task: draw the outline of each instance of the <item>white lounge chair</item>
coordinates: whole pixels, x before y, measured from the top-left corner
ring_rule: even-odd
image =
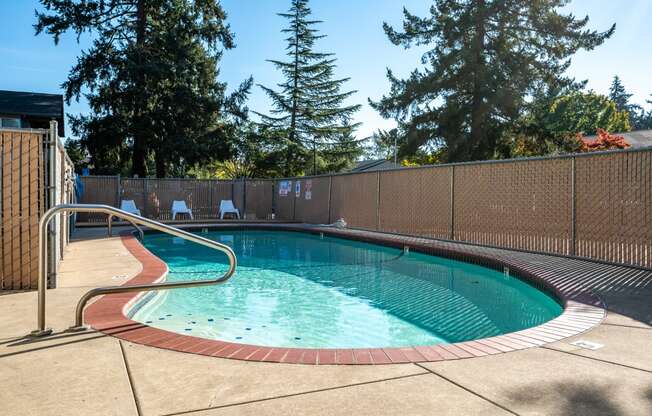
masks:
[[[187,207],[186,202],[183,200],[174,200],[172,204],[172,210],[171,208],[172,215],[172,219],[175,220],[178,213],[179,214],[185,214],[189,215],[190,219],[194,219],[193,216],[191,209]]]
[[[121,202],[120,209],[127,212],[140,216],[141,214],[140,210],[137,208],[134,200],[121,200]]]
[[[235,214],[238,219],[240,219],[240,214],[238,209],[236,208],[231,200],[221,200],[220,204],[219,213],[220,219],[223,219],[225,214],[230,213]]]

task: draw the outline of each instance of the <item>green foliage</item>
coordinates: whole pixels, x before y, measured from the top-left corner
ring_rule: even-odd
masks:
[[[631,129],[628,112],[617,110],[616,104],[607,97],[593,92],[583,92],[576,89],[556,97],[539,97],[532,105],[529,112],[521,119],[499,147],[500,157],[536,156],[550,154],[574,152],[580,151],[581,144],[577,139],[577,135],[594,135],[600,129],[610,132],[625,132]]]
[[[543,115],[542,121],[551,136],[557,137],[573,135],[577,133],[588,135],[596,134],[598,129],[602,129],[608,132],[622,132],[631,131],[628,111],[619,111],[615,102],[611,101],[608,97],[591,92],[587,93],[578,92],[555,99],[547,113]]]
[[[308,164],[315,174],[353,161],[361,151],[351,138],[352,133],[358,125],[350,122],[352,115],[360,109],[359,105],[346,106],[342,103],[357,91],[342,92],[341,88],[350,78],[334,79],[335,60],[332,53],[321,53],[314,50],[315,41],[325,36],[318,34],[318,30],[313,27],[321,21],[310,19],[311,11],[308,5],[308,0],[292,0],[292,5],[288,12],[278,14],[289,20],[289,26],[281,31],[289,36],[286,39],[288,61],[269,60],[281,72],[285,80],[277,85],[278,90],[260,85],[273,102],[273,108],[270,115],[260,114],[262,128],[275,133],[278,147],[284,154],[283,163],[285,176],[301,174]]]
[[[632,122],[633,126],[632,126],[634,130],[641,130],[652,129],[652,99],[646,101],[647,104],[651,105],[649,110],[646,111],[643,107],[639,107],[639,111],[634,115]]]
[[[92,46],[81,54],[64,84],[67,102],[85,95],[91,108],[91,115],[71,117],[72,131],[82,138],[82,144],[89,152],[96,173],[116,173],[130,167],[133,174],[145,177],[153,165],[159,178],[171,173],[183,174],[188,166],[230,156],[230,144],[238,121],[247,115],[243,104],[253,81],[248,79],[230,96],[225,95],[226,85],[217,81],[217,67],[223,50],[234,47],[231,31],[224,21],[226,16],[219,3],[209,0],[41,0],[46,12],[37,13],[36,34],[44,32],[53,36],[56,44],[63,32],[92,33],[94,40]]]
[[[68,156],[72,162],[74,166],[77,173],[81,173],[84,168],[88,167],[88,155],[81,143],[79,139],[69,139],[64,142],[64,147]]]
[[[403,31],[398,31],[385,22],[384,29],[392,44],[406,48],[428,44],[429,49],[422,57],[423,68],[414,70],[407,79],[399,79],[389,69],[387,74],[391,84],[390,92],[378,101],[369,102],[383,117],[396,119],[405,142],[401,149],[401,155],[414,154],[426,144],[445,148],[448,161],[494,158],[504,139],[505,134],[509,134],[528,108],[529,98],[539,93],[571,85],[572,81],[563,75],[570,63],[570,57],[580,49],[590,50],[601,44],[613,34],[615,26],[604,32],[587,30],[588,17],[579,19],[571,14],[563,14],[558,9],[568,4],[566,0],[463,1],[459,0],[435,0],[427,17],[416,16],[404,9]]]

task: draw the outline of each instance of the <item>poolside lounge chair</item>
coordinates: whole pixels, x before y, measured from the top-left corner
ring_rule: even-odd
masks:
[[[137,208],[134,200],[121,200],[121,202],[120,209],[127,212],[140,216],[141,214],[140,210]]]
[[[231,200],[221,200],[220,204],[219,213],[220,219],[224,219],[224,215],[228,213],[230,213],[235,214],[235,215],[239,220],[240,218],[240,214],[238,209],[236,208]]]
[[[193,216],[191,209],[187,207],[186,202],[183,200],[174,200],[172,206],[171,213],[172,211],[172,219],[175,220],[178,213],[179,214],[185,214],[189,215],[190,219],[194,219]]]

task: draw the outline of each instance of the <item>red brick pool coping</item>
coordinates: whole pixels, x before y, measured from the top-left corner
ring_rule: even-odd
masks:
[[[441,361],[478,357],[509,352],[540,346],[579,334],[599,324],[606,317],[601,298],[588,291],[579,290],[573,285],[560,284],[546,269],[545,264],[525,264],[522,259],[508,259],[489,256],[478,247],[444,243],[427,239],[353,230],[341,230],[323,227],[288,225],[284,226],[245,226],[249,228],[264,228],[319,233],[398,247],[406,245],[412,250],[470,262],[501,270],[505,267],[509,267],[510,273],[552,294],[560,300],[564,308],[560,316],[539,326],[498,336],[451,344],[399,348],[331,349],[278,348],[220,341],[180,334],[148,326],[127,317],[128,310],[143,296],[144,292],[105,295],[86,308],[84,321],[97,331],[131,342],[176,351],[216,357],[251,361],[299,364],[382,364]],[[128,251],[142,263],[142,271],[125,285],[145,284],[164,280],[168,271],[167,265],[149,251],[130,233],[122,233],[121,238]]]

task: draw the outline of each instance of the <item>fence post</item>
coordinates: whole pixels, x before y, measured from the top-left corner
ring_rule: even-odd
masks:
[[[290,186],[290,195],[292,195],[293,201],[293,209],[292,220],[295,221],[296,219],[296,201],[297,199],[295,191],[296,187],[297,179],[295,178],[296,179],[292,182],[292,186]]]
[[[121,195],[121,177],[122,176],[118,175],[116,177],[116,194],[115,205],[116,207],[120,207]]]
[[[451,166],[450,185],[450,240],[454,240],[455,236],[454,231],[454,211],[455,207],[454,205],[455,191],[454,187],[455,177],[455,166],[453,165]]]
[[[242,177],[243,185],[243,195],[242,199],[243,203],[242,214],[243,218],[246,219],[246,215],[247,211],[246,212],[247,198],[247,181],[246,177]]]
[[[331,209],[332,189],[332,181],[333,177],[331,174],[329,177],[329,186],[328,205],[328,222],[326,223],[330,224],[332,223],[331,216]]]
[[[51,120],[48,137],[47,168],[48,173],[46,187],[48,190],[48,196],[46,210],[55,206],[56,202],[56,157],[58,130],[58,124],[56,120]],[[47,238],[48,240],[48,265],[47,288],[56,287],[57,269],[56,244],[56,231],[59,225],[60,216],[55,216],[49,225]]]
[[[144,208],[144,215],[145,217],[149,217],[148,212],[149,214],[149,194],[148,190],[149,190],[148,178],[146,177],[141,180],[145,181],[143,183],[143,188],[144,204],[143,202]]]
[[[574,155],[571,159],[571,215],[570,246],[570,255],[576,255],[576,159]]]
[[[377,190],[376,211],[376,231],[380,231],[381,227],[380,226],[380,205],[381,191],[380,187],[381,179],[381,172],[380,169],[377,173]]]

